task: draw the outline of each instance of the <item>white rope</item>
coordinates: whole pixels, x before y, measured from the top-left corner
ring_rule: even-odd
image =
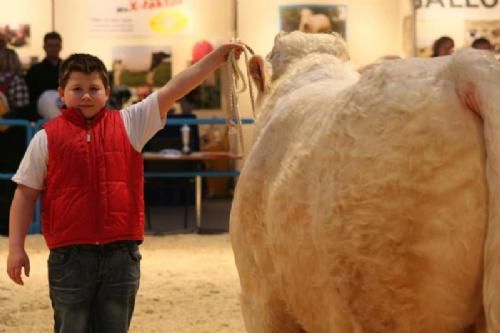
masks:
[[[245,46],[243,53],[244,53],[245,63],[247,70],[247,76],[248,86],[245,80],[245,76],[239,67],[236,59],[234,50],[229,53],[226,65],[226,81],[228,85],[224,91],[227,99],[227,113],[226,122],[230,129],[237,127],[240,140],[241,151],[244,155],[244,142],[242,124],[239,109],[239,97],[238,95],[242,93],[249,87],[252,111],[253,116],[255,119],[255,104],[252,83],[250,82],[249,61],[249,52]]]

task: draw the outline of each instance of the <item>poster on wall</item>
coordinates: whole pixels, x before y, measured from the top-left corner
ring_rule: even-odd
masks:
[[[31,34],[31,28],[29,24],[23,24],[25,23],[17,24],[4,24],[0,23],[0,39],[4,40],[8,47],[13,47],[15,48],[27,46],[30,44]]]
[[[191,15],[190,10],[192,6],[191,0],[88,0],[89,14],[88,18],[90,33],[102,33],[120,36],[140,36],[163,35],[175,35],[183,32],[189,27]]]
[[[465,47],[469,47],[476,38],[482,37],[486,38],[494,45],[497,56],[499,56],[500,20],[500,0],[457,0],[453,1],[435,0],[414,0],[416,19],[416,36],[417,56],[431,56],[433,42],[443,36],[447,36],[454,40],[455,49],[459,49]]]
[[[287,5],[279,7],[280,26],[280,30],[286,32],[297,30],[314,33],[323,33],[338,32],[345,40],[346,37],[347,5],[324,5],[300,4],[298,5]]]
[[[117,46],[112,49],[112,77],[114,86],[121,86],[138,88],[141,91],[152,91],[153,87],[158,87],[162,86],[171,79],[172,74],[171,57],[171,48],[163,46]]]

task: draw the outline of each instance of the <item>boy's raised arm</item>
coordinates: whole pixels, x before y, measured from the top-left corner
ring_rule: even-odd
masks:
[[[243,50],[243,45],[236,43],[227,43],[217,48],[198,62],[176,75],[164,86],[159,90],[158,94],[160,114],[161,118],[165,118],[168,111],[174,103],[204,81],[210,74],[224,63],[230,51],[235,50],[237,59]]]
[[[7,260],[7,273],[12,280],[16,283],[22,285],[24,284],[21,275],[23,267],[26,276],[29,276],[30,266],[28,257],[25,251],[25,240],[29,225],[31,224],[36,203],[40,191],[23,185],[18,185],[14,195],[10,212],[9,233],[9,252]]]

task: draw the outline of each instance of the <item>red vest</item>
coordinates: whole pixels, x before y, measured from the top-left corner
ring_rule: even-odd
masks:
[[[144,232],[144,184],[143,162],[141,154],[134,149],[127,134],[120,112],[105,109],[100,112],[88,123],[78,109],[63,110],[63,115],[49,122],[44,126],[48,140],[48,165],[45,189],[42,195],[42,230],[47,244],[49,248],[78,244],[103,244],[120,240],[143,240]]]

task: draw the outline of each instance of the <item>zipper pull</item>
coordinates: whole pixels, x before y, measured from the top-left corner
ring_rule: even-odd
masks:
[[[87,126],[86,138],[86,142],[89,143],[90,143],[91,139],[90,132],[89,128]]]

